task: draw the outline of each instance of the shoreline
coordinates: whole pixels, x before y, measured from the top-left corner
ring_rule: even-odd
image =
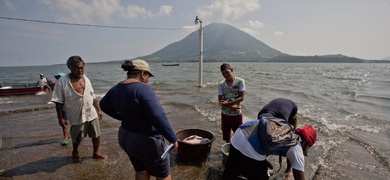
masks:
[[[72,145],[61,146],[62,132],[57,120],[54,104],[48,104],[52,94],[47,95],[37,96],[9,97],[5,99],[6,103],[0,104],[1,111],[0,118],[0,131],[2,138],[2,146],[0,150],[0,179],[63,179],[67,178],[78,179],[134,179],[135,172],[127,156],[119,146],[117,139],[117,134],[120,122],[105,114],[101,123],[101,152],[108,155],[108,159],[100,160],[92,159],[92,145],[90,137],[84,138],[80,146],[81,163],[73,163],[71,159]],[[359,178],[366,179],[386,179],[390,173],[387,164],[377,160],[364,144],[346,137],[336,142],[333,141],[335,135],[325,131],[320,131],[317,145],[311,150],[306,162],[305,175],[307,179],[321,179],[325,177],[331,179]],[[176,132],[182,129],[193,128],[208,130],[215,135],[215,140],[212,144],[210,153],[207,160],[199,163],[191,162],[176,162],[177,151],[170,154],[172,178],[194,180],[210,179],[217,180],[221,174],[223,155],[220,149],[224,143],[219,126],[219,119],[211,120],[206,116],[196,110],[195,106],[178,106],[170,101],[169,96],[162,95],[159,99],[173,128]],[[277,170],[279,165],[277,157],[269,156],[270,160]],[[313,123],[311,119],[302,117],[298,123]],[[337,143],[330,149],[326,149],[324,143],[329,142]],[[282,178],[285,167],[285,158],[283,158],[281,173],[277,176]],[[323,125],[317,124],[318,129],[328,129]],[[365,174],[355,174],[361,171]]]

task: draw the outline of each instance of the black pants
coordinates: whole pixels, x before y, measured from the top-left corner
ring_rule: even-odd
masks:
[[[245,178],[249,180],[268,180],[269,178],[268,174],[267,173],[268,167],[268,163],[266,160],[262,161],[259,161],[249,158],[243,154],[231,145],[230,144],[230,148],[229,155],[227,161],[227,162],[223,175],[223,179],[226,180],[234,180],[243,179]]]

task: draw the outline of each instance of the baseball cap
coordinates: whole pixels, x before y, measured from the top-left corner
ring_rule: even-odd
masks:
[[[148,64],[145,60],[137,59],[131,61],[134,67],[134,70],[146,71],[149,72],[150,76],[154,77],[154,75],[152,73]]]
[[[313,146],[315,142],[317,137],[316,130],[310,125],[306,125],[300,128],[297,128],[296,130],[307,142],[310,148],[311,147]]]
[[[44,76],[45,75],[41,73],[40,76]]]

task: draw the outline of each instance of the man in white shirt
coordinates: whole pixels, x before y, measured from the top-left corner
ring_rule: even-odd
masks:
[[[91,82],[84,74],[84,68],[85,64],[80,56],[73,56],[68,59],[67,64],[68,68],[72,71],[68,75],[64,76],[57,81],[54,89],[51,101],[55,102],[58,120],[61,126],[65,126],[65,122],[62,112],[62,107],[66,112],[71,126],[70,133],[73,145],[72,158],[74,162],[79,162],[80,160],[78,149],[82,139],[88,135],[88,136],[92,138],[93,148],[93,159],[105,159],[108,155],[100,154],[99,150],[100,142],[100,126],[99,122],[102,118],[102,113],[98,105]]]
[[[40,77],[37,82],[37,86],[41,88],[41,90],[44,90],[44,87],[47,86],[48,86],[48,84],[47,79],[43,76],[45,75],[41,73],[40,76]]]

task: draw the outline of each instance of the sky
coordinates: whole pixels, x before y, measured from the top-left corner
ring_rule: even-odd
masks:
[[[308,56],[317,55],[340,54],[370,60],[378,60],[390,56],[390,0],[384,0],[238,0],[0,0],[0,66],[35,66],[59,64],[64,64],[70,56],[79,55],[87,62],[100,62],[130,59],[151,54],[170,44],[181,40],[200,27],[194,23],[196,15],[201,19],[203,27],[213,23],[224,23],[229,24],[249,34],[273,48],[287,54]]]

